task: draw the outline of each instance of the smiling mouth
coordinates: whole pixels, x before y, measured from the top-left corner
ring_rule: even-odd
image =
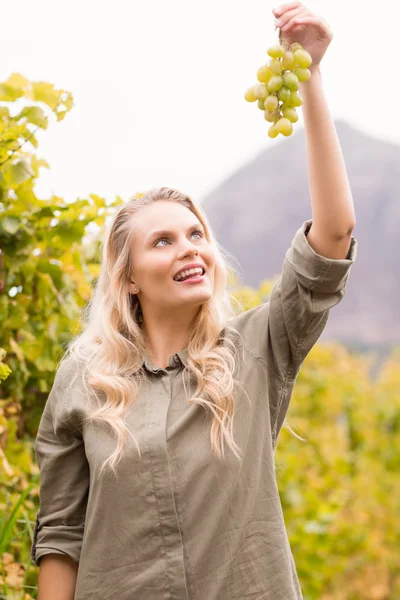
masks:
[[[198,281],[203,280],[205,276],[196,274],[197,275],[192,275],[186,278],[178,280],[173,280],[177,283],[184,283],[194,281]]]
[[[205,269],[203,268],[201,274],[197,273],[190,274],[189,276],[179,279],[172,278],[175,279],[173,280],[179,283],[180,282],[186,281],[190,279],[195,279],[204,277],[205,273]]]
[[[186,283],[190,284],[201,283],[205,278],[205,273],[201,274],[203,275],[195,274],[194,274],[186,278],[179,280],[173,280],[177,283]]]

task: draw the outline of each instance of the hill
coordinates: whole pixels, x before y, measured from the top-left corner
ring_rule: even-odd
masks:
[[[400,147],[371,137],[341,121],[335,121],[344,156],[355,203],[357,224],[353,235],[358,239],[358,256],[351,272],[345,297],[340,305],[333,309],[328,323],[321,339],[334,339],[358,348],[376,348],[397,345],[400,340],[400,276],[398,243],[400,234],[400,180],[399,175]],[[263,151],[250,162],[239,169],[201,202],[208,216],[217,239],[240,264],[243,284],[257,288],[262,280],[271,278],[280,273],[284,256],[297,230],[305,220],[311,218],[311,203],[309,193],[304,129],[300,130],[278,144]]]

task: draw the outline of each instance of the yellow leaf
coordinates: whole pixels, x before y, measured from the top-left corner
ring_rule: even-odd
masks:
[[[10,77],[7,79],[6,83],[16,88],[22,88],[20,89],[26,90],[29,86],[29,80],[23,76],[19,73],[12,73]]]
[[[24,354],[22,350],[18,344],[14,339],[15,338],[10,337],[9,340],[10,347],[12,352],[14,352],[17,357],[19,361],[24,361]]]

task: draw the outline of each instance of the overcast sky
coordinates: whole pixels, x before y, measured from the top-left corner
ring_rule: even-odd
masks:
[[[266,49],[277,40],[271,9],[283,3],[264,0],[140,0],[67,0],[20,0],[2,3],[0,79],[4,81],[12,72],[19,72],[32,81],[43,80],[74,93],[75,106],[62,123],[52,120],[49,129],[41,134],[38,154],[50,162],[51,172],[43,170],[36,192],[44,198],[54,193],[70,200],[95,192],[112,200],[118,193],[126,200],[137,191],[163,185],[179,188],[198,201],[233,172],[263,150],[285,142],[280,136],[272,141],[267,135],[268,124],[257,107],[244,101],[244,90],[255,82],[258,67],[267,61]],[[332,115],[373,136],[400,144],[398,50],[400,10],[397,3],[382,0],[379,4],[356,0],[309,0],[305,5],[328,21],[334,31],[334,38],[321,64],[324,85]],[[294,130],[304,126],[301,117]]]

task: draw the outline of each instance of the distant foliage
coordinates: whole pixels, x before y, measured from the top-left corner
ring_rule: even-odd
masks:
[[[400,353],[387,360],[376,381],[371,381],[368,360],[352,354],[338,344],[316,344],[307,358],[297,380],[290,410],[289,424],[306,442],[299,441],[283,428],[276,455],[277,477],[289,536],[306,600],[396,600],[400,595]]]
[[[123,201],[118,196],[111,207],[107,205],[104,199],[94,194],[69,204],[56,195],[48,199],[37,198],[35,186],[41,168],[49,168],[48,163],[35,154],[40,130],[45,130],[51,122],[62,121],[73,105],[72,94],[45,82],[31,82],[19,74],[14,74],[0,86],[0,322],[0,514],[0,555],[7,550],[2,559],[3,581],[12,588],[21,580],[21,571],[16,575],[14,559],[27,567],[30,561],[29,550],[35,511],[38,503],[37,469],[32,444],[45,401],[53,382],[55,372],[65,344],[79,331],[81,310],[90,296],[93,283],[98,274],[98,241],[94,235],[88,235],[87,226],[94,223],[101,229],[109,212]],[[36,484],[15,515],[12,511],[33,477]]]
[[[37,599],[38,568],[31,564],[30,553],[35,518],[38,507],[39,477],[33,447],[39,421],[65,344],[79,331],[81,310],[88,300],[99,269],[99,244],[106,217],[123,201],[118,196],[110,206],[96,194],[69,204],[56,195],[46,200],[37,198],[34,189],[41,168],[50,168],[46,161],[36,156],[39,131],[63,119],[73,106],[72,94],[44,82],[31,83],[19,74],[13,74],[0,88],[0,485],[0,598]],[[317,344],[306,359],[297,381],[288,418],[289,424],[307,442],[302,442],[285,429],[281,431],[276,457],[277,475],[286,522],[305,600],[397,600],[400,596],[400,356],[395,353],[386,362],[377,380],[371,380],[369,360],[353,354],[337,344]],[[246,310],[267,300],[274,282],[265,280],[258,290],[242,286],[235,294]],[[91,234],[87,226],[92,223],[97,225],[100,237]]]

